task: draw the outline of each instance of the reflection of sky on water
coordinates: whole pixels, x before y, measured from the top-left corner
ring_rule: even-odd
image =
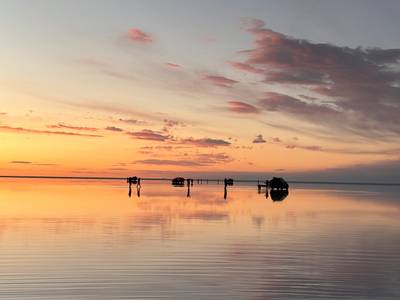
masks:
[[[0,187],[0,299],[16,298],[21,299],[116,299],[126,297],[151,298],[164,297],[172,299],[271,299],[282,298],[297,299],[345,297],[398,299],[400,295],[400,238],[398,234],[400,227],[400,202],[396,201],[395,188],[387,192],[373,188],[351,190],[296,187],[292,188],[288,197],[280,202],[273,202],[253,186],[234,186],[229,188],[228,200],[223,200],[223,185],[194,185],[190,199],[186,197],[186,188],[175,188],[166,183],[143,182],[140,199],[134,193],[130,199],[124,184],[99,182],[23,181],[2,180]]]

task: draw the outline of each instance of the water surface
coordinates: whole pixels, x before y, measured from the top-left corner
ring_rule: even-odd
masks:
[[[0,299],[240,299],[400,299],[400,189],[395,187],[293,186],[286,200],[274,202],[263,193],[258,194],[255,186],[234,186],[229,189],[227,200],[223,196],[223,185],[194,185],[188,198],[186,188],[175,188],[164,182],[143,182],[140,199],[133,188],[131,199],[124,182],[2,179],[0,183]]]

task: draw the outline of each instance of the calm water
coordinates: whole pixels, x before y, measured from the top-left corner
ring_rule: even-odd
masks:
[[[400,299],[400,189],[376,187],[292,187],[287,198],[279,202],[274,202],[263,194],[258,194],[254,186],[234,186],[229,190],[227,200],[223,199],[223,188],[219,185],[193,186],[190,199],[186,197],[187,188],[175,188],[165,183],[143,182],[140,199],[133,190],[131,199],[124,183],[44,180],[2,180],[0,182],[0,299],[281,299]]]

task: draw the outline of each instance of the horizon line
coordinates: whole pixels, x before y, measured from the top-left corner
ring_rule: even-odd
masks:
[[[125,180],[129,177],[110,177],[88,176],[57,176],[27,175],[0,175],[0,178],[28,179],[58,179],[97,180]],[[297,184],[315,184],[348,185],[363,185],[400,186],[400,183],[392,183],[370,182],[349,182],[331,181],[293,180],[287,180],[288,183]],[[174,178],[162,177],[159,178],[155,177],[140,177],[141,180],[156,181],[169,181]],[[264,181],[253,179],[234,179],[234,181],[239,182],[257,183],[261,183]],[[225,179],[207,178],[202,178],[193,178],[193,180],[204,180],[208,181],[215,182],[223,181]]]

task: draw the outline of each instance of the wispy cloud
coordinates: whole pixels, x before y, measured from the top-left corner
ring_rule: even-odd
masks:
[[[105,130],[117,132],[121,132],[125,131],[121,128],[113,126],[108,126],[104,128],[106,129]]]
[[[154,42],[152,35],[138,28],[130,28],[128,31],[128,36],[129,40],[140,43],[150,43]]]
[[[100,135],[90,134],[86,134],[70,132],[60,131],[40,130],[20,127],[2,126],[0,126],[0,131],[12,132],[23,133],[42,134],[57,135],[73,136],[92,137],[104,137]]]
[[[258,108],[250,104],[244,102],[238,101],[230,101],[228,102],[229,106],[228,109],[233,112],[238,113],[252,114],[259,113],[260,111]]]
[[[202,164],[198,162],[189,160],[176,160],[158,159],[146,159],[142,160],[138,160],[134,162],[138,164],[155,165],[160,165],[179,166],[202,166]]]
[[[214,85],[227,88],[231,88],[234,84],[238,83],[238,81],[222,76],[212,75],[207,75],[203,77],[203,80],[207,81]]]
[[[91,131],[98,131],[98,128],[91,127],[77,126],[70,125],[62,123],[58,123],[57,125],[49,125],[46,127],[53,129],[69,129],[74,130]]]
[[[26,165],[26,164],[38,166],[54,166],[58,164],[48,163],[35,163],[31,161],[19,160],[15,160],[10,162],[12,164],[19,164]]]
[[[189,137],[191,138],[186,138],[179,141],[180,143],[185,144],[193,145],[199,147],[212,147],[227,146],[231,145],[231,143],[222,139],[206,138],[201,138],[197,139],[193,138]]]
[[[224,153],[206,153],[202,154],[196,154],[191,156],[191,159],[188,159],[186,155],[184,159],[150,159],[138,160],[134,162],[138,164],[155,165],[183,166],[198,166],[200,167],[205,166],[209,166],[219,164],[224,164],[233,161],[231,157]]]
[[[330,153],[334,153],[356,155],[374,155],[390,157],[400,157],[400,148],[398,147],[382,149],[383,148],[377,149],[372,149],[363,147],[341,148],[324,147],[319,145],[305,145],[299,142],[297,138],[292,141],[285,141],[277,137],[269,137],[269,142],[273,144],[280,145],[288,149],[297,149],[311,151]]]
[[[160,141],[162,142],[171,139],[171,136],[158,131],[154,131],[149,129],[142,129],[144,130],[133,132],[126,132],[126,134],[134,138],[144,140],[156,141]]]
[[[107,62],[91,58],[83,58],[75,60],[75,62],[81,65],[90,67],[107,76],[110,77],[123,80],[130,81],[137,80],[137,78],[134,74],[127,72],[116,66]]]
[[[318,115],[320,117],[323,115],[337,115],[341,113],[337,110],[327,105],[316,104],[313,102],[306,102],[299,99],[282,94],[273,92],[267,92],[262,100],[260,100],[260,106],[266,110],[271,111],[276,111],[298,115],[304,115],[308,117],[314,114]]]
[[[231,61],[227,63],[234,68],[241,71],[246,71],[252,73],[258,74],[262,74],[263,72],[263,70],[255,68],[255,67],[249,64],[245,63],[237,62],[233,62]]]
[[[182,68],[182,66],[178,64],[174,63],[167,62],[166,64],[165,62],[165,66],[170,68],[175,69]]]
[[[144,125],[148,124],[148,120],[155,121],[161,121],[166,118],[166,114],[158,112],[150,112],[138,111],[126,106],[119,106],[115,104],[111,104],[103,101],[99,101],[95,100],[91,101],[85,100],[87,101],[74,102],[66,101],[51,97],[51,100],[70,106],[74,107],[105,112],[109,114],[116,114],[120,116],[126,116],[119,118],[119,121],[125,123],[129,124]]]
[[[185,127],[186,125],[185,123],[177,120],[168,119],[164,119],[164,126],[162,130],[165,132],[169,132],[172,128],[179,126],[181,127]]]
[[[119,121],[124,123],[138,125],[147,125],[147,122],[142,120],[135,119],[129,118],[128,119],[120,118]]]
[[[167,152],[179,150],[184,149],[188,149],[192,148],[188,146],[176,145],[159,145],[155,146],[144,146],[140,148],[143,154],[156,153],[157,152],[158,153],[161,151],[167,151]],[[153,150],[156,150],[156,152],[155,151]],[[147,153],[144,153],[145,152]]]

